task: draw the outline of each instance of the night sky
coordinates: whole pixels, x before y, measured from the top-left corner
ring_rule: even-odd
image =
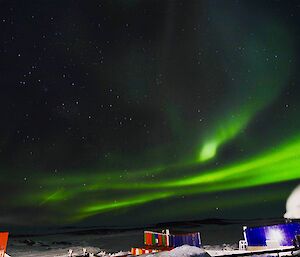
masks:
[[[90,225],[109,226],[145,225],[160,222],[216,218],[260,218],[283,217],[287,196],[300,181],[300,89],[299,85],[300,39],[300,1],[250,1],[109,0],[105,1],[53,0],[2,0],[0,4],[0,81],[1,85],[0,104],[0,167],[1,177],[0,224],[18,226]]]

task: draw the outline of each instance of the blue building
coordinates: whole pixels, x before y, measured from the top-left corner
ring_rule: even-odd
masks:
[[[300,235],[300,222],[294,222],[290,223],[258,227],[244,227],[244,236],[248,246],[248,248],[252,249],[256,249],[286,247],[293,246],[297,235]]]

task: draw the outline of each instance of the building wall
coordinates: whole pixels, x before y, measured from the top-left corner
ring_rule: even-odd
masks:
[[[300,234],[300,223],[288,223],[284,224],[281,224],[277,225],[260,227],[246,228],[244,232],[245,232],[245,236],[249,247],[257,247],[268,246],[267,242],[277,242],[279,246],[293,246],[293,239],[294,241],[296,235]]]

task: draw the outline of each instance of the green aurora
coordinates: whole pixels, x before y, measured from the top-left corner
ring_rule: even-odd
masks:
[[[67,220],[74,222],[87,217],[109,211],[144,204],[151,201],[184,195],[194,195],[206,193],[220,192],[264,185],[300,179],[300,163],[299,159],[300,155],[300,135],[283,144],[251,158],[219,168],[211,170],[206,170],[199,167],[197,174],[186,178],[179,177],[176,179],[172,178],[158,181],[156,179],[146,182],[145,175],[146,171],[130,172],[128,177],[120,178],[122,173],[113,172],[114,176],[111,176],[112,172],[102,173],[98,175],[95,173],[87,179],[85,176],[72,176],[63,180],[59,177],[48,181],[36,181],[37,184],[44,184],[46,188],[53,188],[52,193],[38,194],[33,193],[34,197],[27,199],[31,203],[43,205],[49,205],[50,208],[64,208],[67,202],[75,203],[79,199],[83,202],[90,202],[78,209],[78,212],[65,213]],[[92,195],[103,196],[95,201],[89,201]],[[168,173],[168,167],[164,169],[156,170],[157,173]],[[195,165],[185,166],[185,170],[195,169]],[[112,191],[119,192],[126,191],[126,195],[118,194],[114,195]],[[233,204],[229,200],[226,204]],[[182,171],[182,166],[178,168]],[[68,181],[68,185],[63,181]],[[20,201],[26,201],[24,198]]]
[[[151,169],[147,169],[135,171],[129,171],[124,175],[124,171],[95,171],[89,172],[89,176],[81,175],[74,175],[62,178],[53,178],[35,182],[42,185],[51,192],[39,193],[31,197],[26,194],[27,202],[49,207],[55,209],[64,209],[66,202],[76,202],[79,198],[81,203],[77,212],[64,213],[66,219],[73,222],[91,216],[117,209],[130,207],[161,199],[170,198],[180,195],[191,195],[241,189],[293,180],[300,179],[300,136],[251,158],[245,159],[219,168],[211,169],[202,168],[201,163],[210,159],[216,158],[217,152],[220,147],[236,137],[245,130],[255,115],[273,102],[280,94],[287,83],[291,66],[289,62],[293,53],[292,43],[286,29],[280,25],[268,21],[270,26],[261,27],[255,40],[245,40],[243,44],[245,48],[249,49],[247,55],[238,57],[238,63],[243,64],[239,68],[241,74],[244,68],[252,71],[246,79],[246,84],[240,85],[245,78],[238,78],[232,82],[233,94],[238,94],[240,99],[225,107],[226,112],[218,114],[221,118],[211,122],[208,129],[209,133],[205,133],[200,147],[199,159],[181,164],[174,164]],[[279,52],[281,47],[289,50],[277,61],[273,53]],[[233,33],[225,29],[226,37],[222,34],[225,47],[230,43],[225,39]],[[197,169],[196,175],[176,176],[183,169],[187,175],[191,169],[194,174]],[[275,69],[265,61],[269,57],[276,61]],[[98,196],[96,201],[88,199],[94,194]],[[126,197],[118,194],[113,193],[126,191]],[[168,174],[173,174],[167,179],[159,177]],[[269,49],[259,51],[256,49]],[[150,173],[152,177],[145,175]]]
[[[243,42],[243,47],[249,49],[247,55],[238,56],[240,67],[232,67],[228,66],[244,76],[243,78],[239,77],[227,83],[231,83],[233,88],[232,97],[228,98],[236,100],[223,108],[226,112],[222,113],[219,109],[217,117],[222,117],[212,122],[209,132],[205,134],[199,155],[199,161],[201,162],[212,158],[216,155],[218,148],[241,133],[253,119],[257,113],[272,103],[280,94],[288,82],[290,73],[293,68],[290,61],[294,53],[294,47],[288,31],[280,24],[267,20],[264,27],[258,29],[255,41],[250,38]],[[225,51],[230,47],[230,43],[228,39],[234,37],[234,33],[227,28],[232,26],[218,22],[219,29],[224,45]],[[280,61],[277,61],[275,67],[268,64],[272,59],[276,61],[282,48],[285,49],[284,55],[280,57]],[[229,24],[235,24],[239,21],[230,21]],[[243,72],[243,69],[251,72]],[[240,98],[235,98],[236,94]],[[257,49],[263,49],[258,52]]]
[[[297,75],[297,58],[299,41],[295,35],[298,28],[286,21],[287,14],[276,15],[257,0],[257,6],[250,1],[238,4],[215,1],[193,1],[183,9],[190,14],[188,19],[181,17],[181,5],[174,1],[167,1],[156,9],[141,0],[128,4],[117,0],[119,8],[111,9],[109,3],[106,11],[112,15],[99,14],[90,6],[88,17],[80,13],[78,20],[78,29],[62,12],[59,25],[62,33],[52,32],[57,36],[45,44],[45,61],[41,63],[41,72],[35,79],[43,87],[23,87],[17,96],[7,97],[9,109],[4,113],[9,113],[18,108],[13,122],[9,123],[0,143],[0,151],[3,155],[1,166],[4,175],[1,180],[5,192],[12,191],[4,200],[8,215],[23,212],[32,218],[37,212],[40,217],[30,223],[74,224],[105,217],[114,224],[122,223],[122,217],[131,224],[135,223],[132,213],[144,211],[147,221],[167,221],[184,219],[188,217],[212,217],[222,211],[259,206],[266,202],[283,206],[287,194],[300,179],[300,124],[298,120],[299,94]],[[137,20],[132,13],[143,13],[151,7],[154,14],[145,14]],[[56,66],[65,60],[71,60],[71,65]],[[25,80],[28,72],[21,70],[19,76]],[[112,21],[110,17],[119,17],[121,22]],[[159,207],[162,214],[153,213]],[[31,136],[31,130],[39,136]],[[39,60],[39,54],[33,61]]]

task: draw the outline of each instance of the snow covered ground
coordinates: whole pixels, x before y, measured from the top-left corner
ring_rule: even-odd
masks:
[[[160,252],[160,253],[140,255],[142,257],[191,257],[189,256],[198,257],[210,257],[203,249],[197,247],[184,245],[185,246],[178,247],[174,249],[169,252]],[[58,248],[60,249],[40,250],[36,249],[31,251],[23,252],[25,251],[19,251],[21,252],[16,251],[10,256],[15,257],[19,257],[23,256],[32,257],[68,257],[68,248]],[[90,256],[112,257],[123,256],[129,253],[127,251],[122,251],[115,253],[108,253],[98,248],[92,247],[87,247],[87,251],[92,254],[94,254]],[[82,247],[73,247],[73,256],[82,256]]]
[[[10,246],[8,249],[8,253],[13,257],[67,257],[69,248],[73,250],[73,256],[82,256],[82,249],[86,248],[88,252],[94,254],[94,256],[110,257],[119,256],[123,256],[129,253],[130,247],[124,248],[120,251],[116,251],[110,247],[105,247],[101,248],[93,246],[87,246],[88,242],[79,240],[75,238],[70,237],[68,241],[55,241],[51,243],[50,241],[36,241],[19,239],[12,242],[10,242]],[[224,249],[229,250],[230,246],[226,245],[226,247],[221,245],[213,246],[205,246],[205,250],[198,247],[184,245],[180,247],[176,248],[169,252],[164,252],[153,254],[149,254],[141,255],[141,257],[153,256],[158,257],[178,257],[201,256],[201,257],[210,256],[204,251],[207,250],[213,253],[222,251]],[[90,235],[89,242],[93,241]],[[118,240],[116,239],[112,241],[118,242]],[[127,234],[128,236],[132,235],[131,233]],[[120,234],[118,237],[120,238]]]
[[[68,250],[71,248],[59,248],[55,249],[34,249],[27,251],[21,250],[17,250],[9,253],[11,257],[21,257],[25,256],[30,257],[67,257],[68,255]],[[73,252],[74,256],[78,256],[82,255],[82,247],[72,247]],[[100,251],[100,249],[99,248],[91,247],[87,247],[87,251],[92,253],[96,253]]]
[[[138,247],[143,245],[143,229],[138,230],[116,231],[103,231],[99,230],[83,231],[61,231],[58,233],[52,233],[41,235],[28,235],[10,236],[7,251],[12,257],[63,257],[68,256],[68,250],[73,249],[74,256],[82,254],[82,248],[87,248],[87,251],[98,256],[119,256],[124,255],[130,251],[132,247]],[[238,248],[237,242],[243,238],[242,228],[242,224],[228,224],[224,225],[212,224],[204,224],[191,228],[183,227],[188,231],[200,231],[204,248],[211,256],[216,256],[222,254],[229,254]],[[152,255],[148,254],[143,256],[170,257],[207,256],[205,251],[196,247],[183,246],[168,252]]]
[[[117,253],[121,254],[120,251],[127,253],[127,252],[131,250],[131,246],[142,244],[143,236],[143,231],[140,230],[136,231],[114,232],[113,233],[98,231],[85,233],[77,232],[66,232],[54,234],[11,236],[9,238],[7,253],[13,257],[46,257],[67,256],[69,248],[73,250],[74,255],[82,254],[82,248],[86,248],[89,253]]]
[[[183,257],[198,256],[209,257],[209,256],[206,252],[206,251],[200,248],[192,246],[184,245],[185,246],[178,247],[168,252],[163,252],[154,254],[150,254],[142,255],[140,256],[151,257]]]

